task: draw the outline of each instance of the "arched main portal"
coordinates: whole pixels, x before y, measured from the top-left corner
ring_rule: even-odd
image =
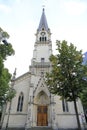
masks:
[[[39,92],[35,99],[35,104],[37,104],[36,107],[36,116],[37,114],[36,119],[37,120],[36,123],[37,121],[36,125],[39,126],[48,126],[49,110],[49,106],[50,100],[47,94],[46,94],[43,90]]]

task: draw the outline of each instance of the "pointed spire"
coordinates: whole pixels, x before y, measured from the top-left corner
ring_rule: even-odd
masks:
[[[48,27],[48,26],[45,14],[45,9],[43,8],[42,14],[39,25],[38,30],[39,31],[43,30],[41,29],[44,28],[47,32],[49,28]]]
[[[16,73],[16,68],[15,68],[11,81],[11,86],[13,87],[15,83]]]
[[[18,69],[15,68],[12,78],[12,80],[15,80],[16,76],[16,70]]]

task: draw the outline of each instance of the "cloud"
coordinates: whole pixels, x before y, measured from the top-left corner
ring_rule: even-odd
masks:
[[[16,3],[20,4],[23,0],[15,0],[15,4]]]
[[[2,4],[0,4],[0,11],[4,12],[5,13],[10,13],[11,12],[11,8],[9,6]]]
[[[78,1],[74,0],[76,1],[72,0],[70,1],[64,2],[62,7],[63,7],[66,12],[71,15],[83,15],[81,14],[85,13],[86,9],[87,11],[87,6],[86,2]]]

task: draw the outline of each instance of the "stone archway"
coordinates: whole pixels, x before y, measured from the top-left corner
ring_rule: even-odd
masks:
[[[47,94],[46,94],[43,90],[39,92],[35,98],[34,103],[35,101],[36,107],[36,116],[37,114],[36,121],[37,122],[36,125],[39,126],[48,126],[48,122],[49,114],[48,108],[50,103],[50,100]]]

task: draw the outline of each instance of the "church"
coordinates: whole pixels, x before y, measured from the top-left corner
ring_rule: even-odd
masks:
[[[3,128],[7,128],[6,127],[8,124],[8,128],[12,129],[25,130],[36,128],[38,129],[41,128],[47,128],[59,130],[76,129],[78,125],[77,124],[76,116],[73,102],[67,102],[66,100],[62,100],[61,101],[60,96],[51,94],[48,89],[48,87],[45,83],[45,76],[46,72],[50,72],[52,70],[52,66],[49,60],[49,58],[52,53],[52,46],[51,35],[51,31],[48,25],[46,16],[44,8],[43,8],[41,17],[38,28],[37,27],[36,35],[35,33],[36,39],[34,45],[33,55],[32,57],[31,64],[29,67],[29,71],[26,73],[14,79],[14,84],[13,82],[12,86],[16,91],[16,95],[12,100],[12,101],[7,104],[6,112],[4,117],[3,124]],[[83,112],[83,108],[80,100],[78,100],[77,103],[78,111],[80,117],[80,113]]]

